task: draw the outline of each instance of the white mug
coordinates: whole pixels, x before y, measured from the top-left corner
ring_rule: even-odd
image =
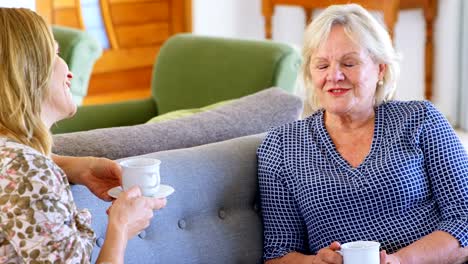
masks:
[[[143,158],[132,158],[126,159],[120,162],[122,170],[122,186],[123,190],[127,190],[135,186],[139,186],[141,190],[143,196],[151,196],[155,195],[159,188],[160,184],[160,165],[161,161],[156,159],[150,158]]]
[[[351,242],[343,244],[339,252],[343,257],[343,264],[380,264],[380,243],[373,241],[354,241],[356,242]]]

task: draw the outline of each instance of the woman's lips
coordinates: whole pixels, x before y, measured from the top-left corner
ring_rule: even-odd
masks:
[[[339,96],[347,93],[350,89],[342,88],[331,88],[333,89],[329,89],[328,92],[329,93],[335,96]]]

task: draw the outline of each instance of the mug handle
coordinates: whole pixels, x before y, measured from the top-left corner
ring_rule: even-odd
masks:
[[[151,177],[154,181],[155,182],[154,185],[150,186],[147,187],[149,188],[154,188],[160,185],[160,178],[159,181],[156,173],[152,173],[151,176]]]

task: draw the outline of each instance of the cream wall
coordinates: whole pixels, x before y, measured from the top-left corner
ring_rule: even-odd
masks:
[[[456,116],[456,94],[458,90],[458,40],[460,0],[439,0],[439,10],[435,26],[435,35],[434,96],[433,101],[452,123]],[[193,25],[195,33],[219,36],[262,39],[264,35],[264,22],[261,13],[261,0],[193,0]],[[395,31],[395,44],[398,51],[403,55],[401,80],[399,84],[398,97],[404,100],[423,98],[424,72],[424,39],[425,25],[422,10],[409,10],[400,12]],[[305,26],[303,9],[292,7],[278,7],[273,20],[274,27],[273,32],[274,40],[290,43],[299,47],[302,41],[302,31]]]

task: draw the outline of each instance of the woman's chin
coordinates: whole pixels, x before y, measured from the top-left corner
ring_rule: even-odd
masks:
[[[70,111],[68,115],[65,119],[67,119],[71,118],[76,114],[77,110],[77,106],[74,104],[73,103],[73,107]]]
[[[61,119],[57,121],[59,121],[68,119],[72,118],[76,113],[77,111],[77,107],[74,103],[73,106],[73,107],[69,109],[66,113],[67,114],[64,114]]]
[[[329,104],[328,106],[324,107],[327,112],[335,114],[343,114],[349,112],[349,111],[352,107],[351,105],[345,102],[339,102],[341,103]]]

